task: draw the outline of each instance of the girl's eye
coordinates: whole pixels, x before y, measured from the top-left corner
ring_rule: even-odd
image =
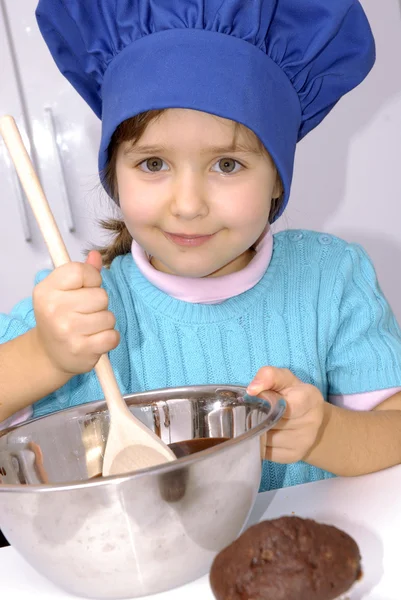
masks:
[[[222,158],[214,165],[212,170],[219,172],[219,173],[230,174],[238,172],[242,167],[241,163],[231,158]]]
[[[164,171],[168,169],[167,165],[165,164],[163,160],[157,157],[153,157],[143,161],[139,166],[144,172],[152,173],[156,173],[162,171]]]

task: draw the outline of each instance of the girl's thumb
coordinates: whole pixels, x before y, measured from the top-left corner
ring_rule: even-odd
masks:
[[[95,250],[91,250],[88,255],[85,262],[91,265],[97,269],[97,270],[101,271],[102,265],[102,258],[101,253]]]

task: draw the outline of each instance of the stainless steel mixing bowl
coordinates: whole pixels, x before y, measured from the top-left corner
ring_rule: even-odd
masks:
[[[245,388],[231,386],[200,386],[152,391],[125,397],[130,410],[167,443],[196,438],[219,437],[232,438],[222,444],[168,464],[127,475],[87,480],[101,472],[103,452],[108,431],[108,413],[104,402],[89,403],[41,418],[0,433],[0,527],[10,542],[36,570],[70,593],[90,598],[130,598],[152,594],[182,585],[207,573],[214,556],[240,533],[254,504],[261,476],[260,437],[281,418],[285,403],[272,395],[271,402],[243,397]]]

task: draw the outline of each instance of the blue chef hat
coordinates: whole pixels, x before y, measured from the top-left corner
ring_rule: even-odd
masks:
[[[321,122],[342,96],[360,83],[374,65],[375,49],[372,33],[360,3],[355,0],[40,0],[36,13],[40,29],[58,67],[102,121],[102,136],[99,157],[99,171],[103,171],[108,161],[108,147],[113,133],[121,122],[149,109],[188,108],[203,111],[242,123],[256,134],[270,153],[282,178],[285,194],[282,211],[287,203],[291,184],[296,143]]]

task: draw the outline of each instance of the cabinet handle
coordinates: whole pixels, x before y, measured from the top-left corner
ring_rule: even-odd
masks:
[[[70,233],[74,233],[76,230],[72,208],[67,188],[64,168],[62,158],[61,150],[58,138],[56,125],[52,109],[49,107],[45,107],[45,116],[47,127],[52,139],[53,147],[58,169],[59,177],[61,199],[64,205],[68,229]]]
[[[32,233],[29,221],[25,199],[25,198],[20,182],[15,169],[9,159],[8,154],[5,150],[3,143],[1,139],[1,145],[3,157],[9,171],[14,189],[15,196],[17,200],[17,204],[21,222],[23,230],[24,238],[27,243],[32,243]]]

